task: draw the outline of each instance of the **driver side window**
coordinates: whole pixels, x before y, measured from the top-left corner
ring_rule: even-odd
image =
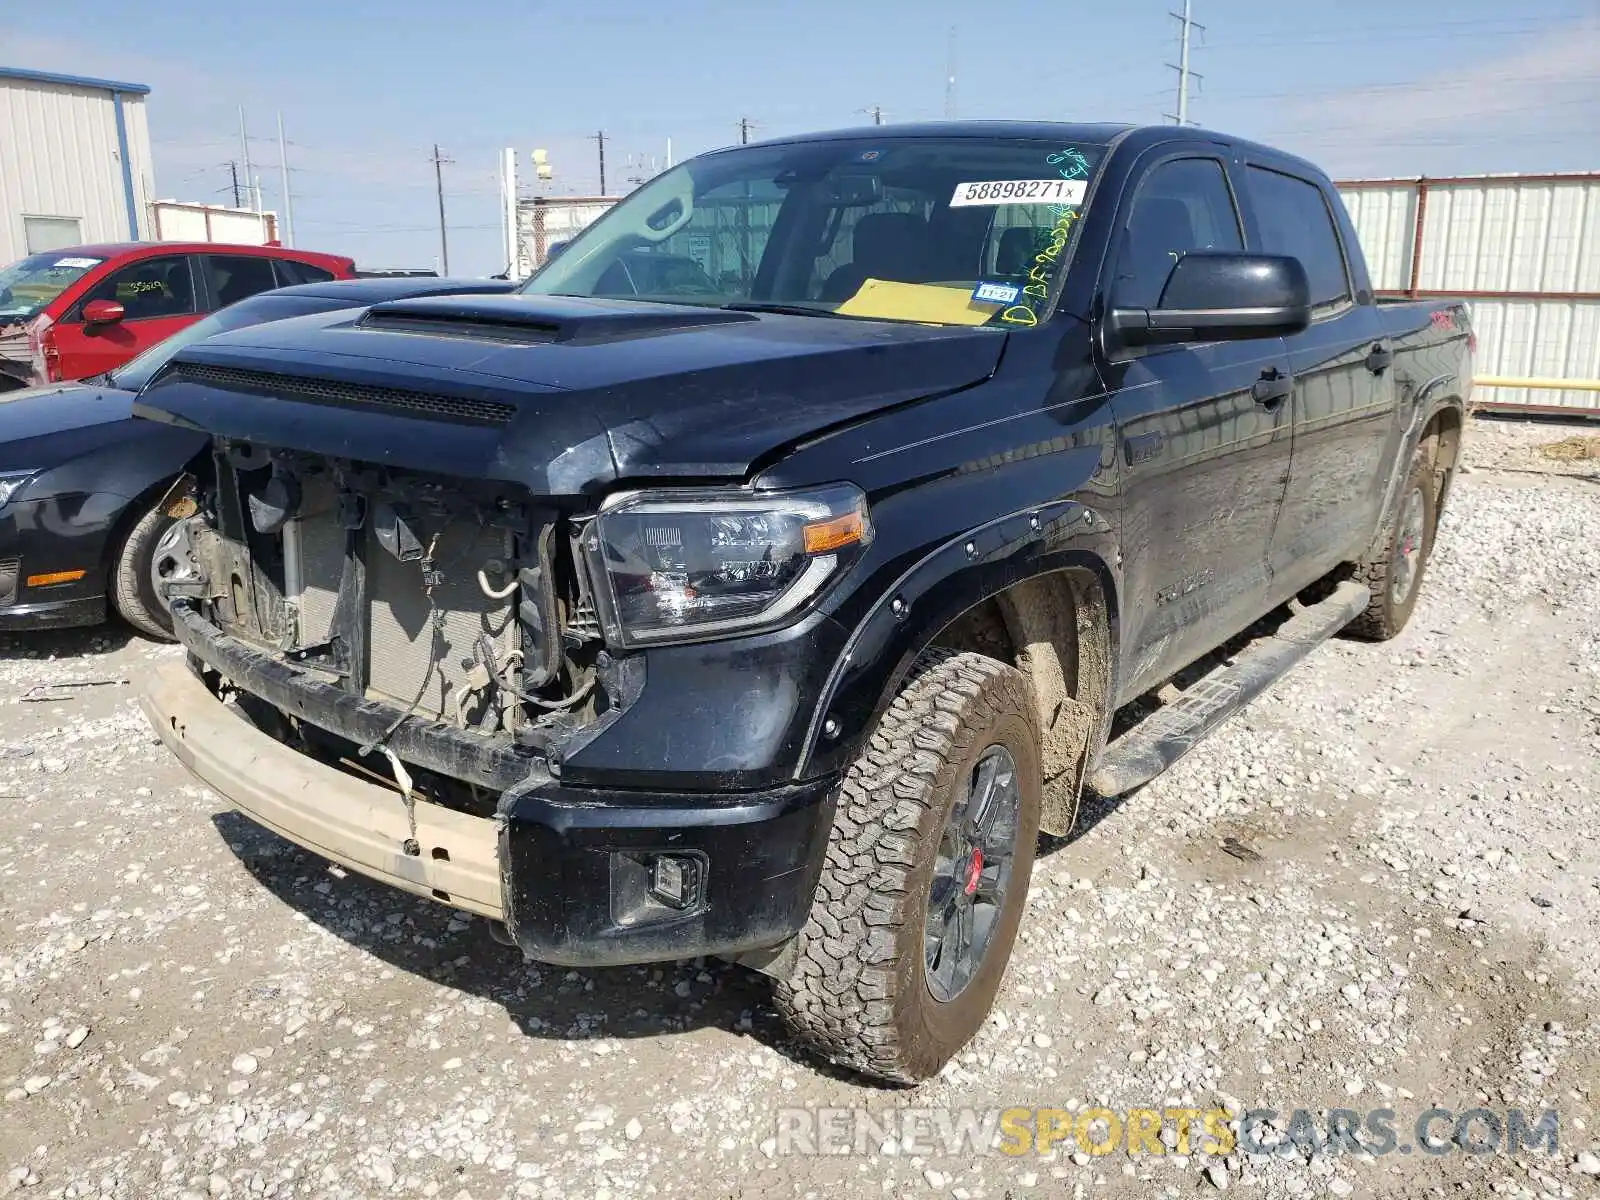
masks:
[[[126,321],[190,315],[197,312],[189,258],[180,254],[140,260],[118,271],[97,285],[84,298],[83,303],[98,300],[114,301],[124,307]],[[81,320],[81,303],[77,319]]]
[[[1221,161],[1208,158],[1177,159],[1157,165],[1141,181],[1118,249],[1111,302],[1115,307],[1156,308],[1171,269],[1184,254],[1197,250],[1241,251],[1243,247],[1239,219]]]

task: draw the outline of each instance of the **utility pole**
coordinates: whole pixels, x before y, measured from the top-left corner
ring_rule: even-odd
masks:
[[[956,115],[956,64],[957,30],[953,25],[949,31],[947,59],[947,72],[945,106],[945,119],[954,119]]]
[[[876,105],[872,107],[873,125],[883,125],[883,111],[880,105]]]
[[[748,144],[751,123],[749,117],[741,117],[740,122],[740,144]]]
[[[602,197],[607,194],[606,181],[605,148],[606,135],[604,130],[599,130],[595,136],[598,148],[599,176],[599,192]]]
[[[233,208],[242,208],[238,170],[238,162],[234,160],[229,162],[233,200]]]
[[[453,162],[442,157],[439,146],[434,143],[432,161],[435,167],[437,200],[439,216],[441,275],[449,276],[448,245],[444,196],[442,184],[442,165]]]
[[[281,182],[281,186],[284,209],[284,222],[283,239],[285,245],[292,248],[294,244],[292,203],[289,172],[286,155],[286,143],[281,112],[278,112],[277,119]]]
[[[1197,29],[1203,32],[1205,28],[1192,20],[1192,0],[1184,0],[1182,13],[1169,13],[1172,17],[1180,22],[1180,49],[1179,64],[1166,64],[1178,73],[1176,113],[1166,115],[1179,126],[1193,124],[1188,117],[1188,106],[1190,79],[1201,80],[1202,76],[1190,70],[1191,31]]]
[[[246,185],[246,194],[248,195],[253,177],[246,124],[245,111],[241,104],[239,110],[241,145],[242,155]],[[259,206],[255,204],[256,211],[259,211]]]

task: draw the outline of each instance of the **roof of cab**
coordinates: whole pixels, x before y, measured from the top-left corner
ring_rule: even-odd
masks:
[[[1057,139],[1103,145],[1137,127],[1129,124],[1022,121],[940,121],[866,126],[791,135],[764,140],[756,145],[777,145],[850,139],[956,138],[1024,138]]]

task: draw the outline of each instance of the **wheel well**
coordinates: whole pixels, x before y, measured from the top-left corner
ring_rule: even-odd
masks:
[[[134,526],[148,510],[183,474],[181,470],[177,475],[160,480],[129,501],[108,532],[103,547],[101,568],[109,588],[111,573],[122,544]]]
[[[1061,837],[1070,832],[1092,745],[1110,703],[1111,678],[1109,610],[1102,581],[1088,568],[1073,568],[1025,580],[967,610],[938,633],[932,645],[981,654],[1015,666],[1027,679],[1041,733],[1041,761],[1046,788],[1040,827]]]
[[[1442,510],[1451,479],[1460,460],[1463,430],[1463,418],[1459,410],[1451,406],[1440,409],[1430,420],[1423,433],[1419,448],[1430,463],[1434,481],[1436,513]]]

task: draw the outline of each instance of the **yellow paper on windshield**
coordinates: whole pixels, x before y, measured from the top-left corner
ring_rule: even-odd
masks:
[[[951,286],[899,282],[868,278],[850,299],[841,304],[837,311],[844,315],[932,323],[976,326],[985,324],[1001,309],[1002,305],[973,302],[971,285]]]

